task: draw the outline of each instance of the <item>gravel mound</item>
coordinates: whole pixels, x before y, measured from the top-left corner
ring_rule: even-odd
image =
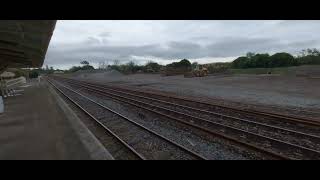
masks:
[[[118,78],[123,76],[123,74],[118,71],[114,70],[104,70],[84,71],[80,70],[82,71],[77,71],[74,75],[75,78],[83,79],[87,79],[102,80],[113,78],[117,77]]]

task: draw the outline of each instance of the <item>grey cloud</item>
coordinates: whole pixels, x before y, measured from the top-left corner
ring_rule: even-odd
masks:
[[[99,44],[100,42],[101,41],[97,38],[93,37],[88,37],[86,41],[85,42],[85,43],[90,44]]]
[[[301,41],[297,41],[290,43],[290,46],[296,48],[310,48],[316,46],[318,45],[316,44],[320,44],[318,40],[316,40],[312,39],[312,40]]]
[[[103,59],[118,59],[123,61],[127,61],[131,55],[136,55],[141,56],[157,50],[158,49],[154,45],[142,46],[120,46],[98,45],[100,46],[94,45],[83,44],[79,45],[74,45],[71,49],[69,45],[60,45],[60,48],[54,47],[50,47],[46,57],[46,62],[50,64],[59,64],[63,63],[72,64],[77,64],[81,59],[86,58],[91,62],[96,63]]]
[[[105,44],[107,44],[109,42],[107,38],[100,38],[92,37],[88,37],[84,42],[85,44],[90,45]]]
[[[168,48],[164,55],[163,55],[159,57],[170,58],[199,58],[203,52],[203,47],[198,44],[190,42],[182,42],[172,41],[168,43]]]
[[[198,36],[190,38],[190,40],[206,40],[210,37],[206,36]]]
[[[50,44],[45,63],[54,64],[77,64],[81,59],[86,58],[91,59],[96,62],[102,59],[118,59],[126,62],[132,56],[149,57],[154,57],[164,59],[176,59],[185,58],[194,59],[206,57],[231,57],[244,55],[246,52],[251,51],[259,53],[269,53],[281,51],[294,52],[298,51],[304,48],[320,48],[319,36],[315,33],[312,34],[312,29],[316,29],[320,26],[319,21],[281,21],[265,25],[261,28],[254,31],[259,22],[235,21],[212,23],[212,21],[181,21],[179,25],[172,23],[164,24],[164,31],[159,36],[173,41],[157,42],[156,38],[143,39],[143,36],[132,40],[142,39],[140,42],[147,43],[147,45],[126,45],[126,41],[121,41],[118,46],[111,44],[122,38],[127,33],[123,32],[117,35],[117,31],[112,31],[112,38],[110,38],[111,33],[98,31],[89,35],[89,37],[83,37],[84,41],[81,42],[75,41],[69,44]],[[310,31],[293,28],[298,26],[305,28],[312,27],[309,34],[305,36],[300,32],[308,32]],[[68,31],[61,29],[64,33],[60,32],[60,38],[68,40]],[[181,32],[178,28],[182,27],[183,24],[186,30]],[[198,29],[201,25],[205,25],[204,31]],[[72,33],[74,41],[78,39],[77,35]],[[298,34],[297,38],[292,39],[296,33]],[[132,37],[127,35],[127,40]],[[211,32],[211,28],[217,30]],[[285,33],[290,31],[289,36]],[[246,32],[251,32],[249,36]],[[59,43],[64,42],[59,39]],[[144,33],[142,28],[141,34]],[[229,33],[223,34],[227,31]],[[180,34],[185,33],[185,35]],[[154,42],[158,43],[152,44]]]
[[[80,45],[74,46],[71,49],[69,45],[60,45],[60,47],[50,47],[46,58],[47,63],[53,64],[66,63],[72,64],[73,63],[79,63],[80,59],[87,58],[97,63],[95,59],[118,59],[124,62],[128,60],[132,56],[149,56],[163,58],[167,59],[188,58],[195,58],[200,57],[198,52],[201,52],[201,48],[199,45],[191,43],[171,42],[168,48],[166,48],[158,44],[152,44],[140,46],[122,46],[100,45],[90,45],[86,43]]]
[[[51,46],[46,58],[48,63],[56,64],[69,62],[70,64],[74,63],[77,64],[81,59],[86,58],[93,62],[97,63],[103,59],[118,59],[124,62],[128,61],[133,56],[148,57],[148,56],[161,58],[164,59],[180,59],[184,58],[195,59],[205,57],[230,57],[243,55],[249,51],[259,53],[269,53],[275,51],[283,51],[294,52],[298,47],[305,46],[310,46],[310,44],[316,44],[318,41],[298,41],[290,43],[284,43],[276,39],[262,38],[244,38],[226,37],[206,46],[202,46],[198,44],[190,42],[180,42],[174,41],[167,43],[167,47],[162,46],[159,44],[153,44],[138,46],[114,46],[107,44],[89,44],[86,42],[70,47],[69,45]],[[98,41],[94,38],[90,38],[91,42],[97,43]]]
[[[320,21],[318,20],[282,20],[284,21],[280,21],[277,25],[284,26],[299,25],[316,25],[320,23]]]
[[[99,36],[102,37],[110,37],[111,35],[111,33],[109,32],[102,32],[104,33],[100,33]]]
[[[104,38],[100,41],[105,44],[109,42],[108,39]]]
[[[247,52],[266,53],[273,53],[281,51],[285,51],[291,53],[295,53],[300,50],[304,48],[313,47],[319,46],[319,41],[315,40],[303,40],[290,42],[284,41],[279,40],[281,39],[269,38],[242,38],[230,37],[226,37],[218,41],[207,46],[208,56],[217,57],[223,57],[238,56],[246,54]]]
[[[245,54],[247,52],[267,52],[271,51],[275,49],[280,49],[284,47],[284,45],[279,41],[274,39],[264,38],[243,38],[227,37],[223,39],[211,44],[207,46],[207,49],[209,56],[220,57],[224,57],[237,56]]]
[[[306,48],[320,48],[319,36],[316,30],[320,28],[320,21],[158,21],[136,22],[132,28],[128,28],[128,22],[111,21],[105,22],[77,22],[60,23],[54,35],[47,53],[45,64],[53,65],[66,64],[78,64],[81,59],[86,58],[96,63],[103,59],[118,59],[124,62],[128,60],[133,56],[140,57],[153,57],[165,60],[166,64],[172,59],[178,59],[182,58],[195,59],[209,57],[232,57],[244,55],[249,51],[260,53],[271,53],[282,51],[293,53]],[[89,27],[95,27],[88,31]]]

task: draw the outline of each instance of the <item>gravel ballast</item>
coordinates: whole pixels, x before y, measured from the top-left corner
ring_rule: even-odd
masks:
[[[77,76],[73,77],[77,79],[87,80],[105,83],[114,83],[118,85],[128,85],[176,93],[182,95],[202,96],[227,100],[245,103],[278,106],[302,108],[320,109],[320,82],[319,80],[305,77],[269,75],[240,75],[218,76],[213,76],[189,78],[185,78],[182,76],[162,76],[159,74],[145,74],[123,75],[118,73],[98,74],[86,74],[81,77]]]

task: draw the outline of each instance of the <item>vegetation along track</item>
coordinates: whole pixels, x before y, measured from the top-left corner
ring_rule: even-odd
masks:
[[[67,87],[56,81],[52,80],[48,80],[54,87],[75,104],[84,111],[110,134],[114,136],[121,143],[123,151],[126,152],[127,159],[179,159],[205,160],[206,158],[163,136],[132,120],[125,116],[120,114],[97,102]]]
[[[143,108],[148,109],[166,116],[172,119],[178,120],[187,124],[195,126],[203,130],[213,133],[219,132],[223,134],[223,137],[227,137],[235,141],[241,142],[247,146],[254,147],[256,150],[270,152],[277,152],[279,154],[283,154],[287,157],[295,159],[319,159],[319,154],[318,147],[319,137],[315,135],[304,133],[270,125],[224,115],[212,113],[198,109],[152,98],[129,93],[123,90],[121,91],[105,87],[98,86],[91,83],[81,83],[80,85],[78,81],[63,79],[73,84],[87,88],[92,91],[96,91],[117,100]]]

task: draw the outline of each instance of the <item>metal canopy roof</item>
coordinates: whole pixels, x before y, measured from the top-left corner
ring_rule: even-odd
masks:
[[[43,63],[51,37],[53,33],[56,24],[56,20],[0,20],[0,72],[6,68],[11,67],[41,67]]]

